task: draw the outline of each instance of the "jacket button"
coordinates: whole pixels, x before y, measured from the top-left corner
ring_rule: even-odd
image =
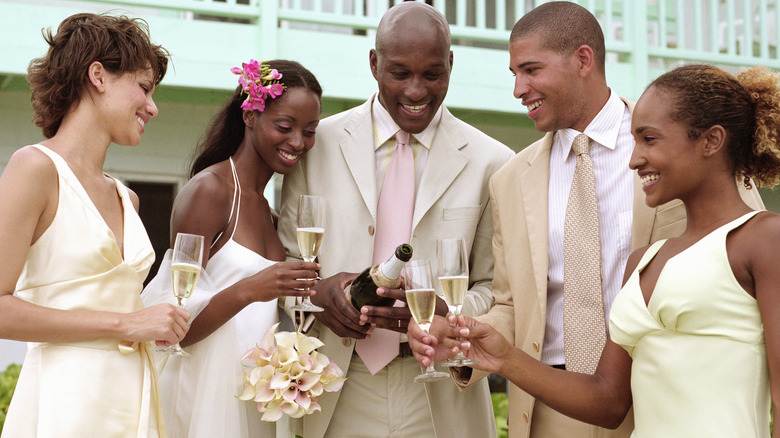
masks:
[[[523,414],[523,418],[527,424],[528,421],[529,423],[529,414],[526,412],[524,412]]]
[[[373,225],[369,225],[368,228],[368,232],[370,236],[373,236],[375,232],[375,227]]]
[[[342,345],[346,347],[349,347],[351,344],[351,339],[349,338],[342,338]]]
[[[540,345],[538,343],[534,342],[533,341],[532,346],[536,352],[539,352],[540,350]]]

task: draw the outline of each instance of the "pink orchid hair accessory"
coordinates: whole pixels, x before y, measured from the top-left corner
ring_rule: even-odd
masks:
[[[295,419],[322,409],[317,400],[324,391],[335,392],[341,389],[345,380],[343,370],[325,355],[315,350],[324,345],[319,339],[296,332],[277,332],[278,322],[265,333],[261,344],[246,353],[241,360],[244,370],[244,391],[237,397],[241,400],[257,403],[257,410],[263,414],[260,420],[271,422],[278,421],[284,414]]]
[[[273,99],[281,95],[284,90],[284,85],[279,81],[283,76],[275,69],[270,68],[268,64],[251,59],[248,63],[242,63],[242,67],[235,67],[231,68],[231,72],[240,76],[238,81],[247,97],[240,107],[244,110],[255,110],[261,112],[265,110],[266,100],[269,97]]]

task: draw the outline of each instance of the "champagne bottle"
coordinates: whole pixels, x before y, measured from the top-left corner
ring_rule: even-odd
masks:
[[[382,263],[374,265],[366,269],[358,275],[351,285],[348,291],[348,297],[351,301],[352,305],[359,311],[363,305],[380,306],[392,306],[396,299],[378,296],[375,290],[379,287],[391,288],[398,288],[400,284],[401,272],[404,266],[412,257],[412,247],[408,244],[401,244],[396,249],[393,255],[386,261]]]

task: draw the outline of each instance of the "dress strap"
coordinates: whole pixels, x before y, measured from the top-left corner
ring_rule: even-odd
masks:
[[[238,224],[238,219],[240,210],[241,188],[237,172],[232,157],[229,157],[234,185],[233,199],[231,205],[231,209],[228,221],[228,225],[232,221],[234,210],[236,213],[236,218],[230,237],[231,241],[233,237]],[[222,237],[224,231],[223,229],[215,238],[212,243],[211,248],[213,248],[217,241]]]
[[[241,187],[239,178],[232,157],[229,158],[230,162],[233,176],[235,189],[234,192],[234,200],[236,217],[231,234],[230,240],[232,240],[238,225],[239,217],[240,213],[241,193]],[[231,209],[231,218],[233,212]]]
[[[741,226],[754,216],[760,212],[765,210],[755,210],[745,214],[720,228],[727,234],[731,231]]]
[[[666,241],[668,239],[663,239],[655,242],[647,249],[640,259],[634,271],[641,271],[655,256]]]

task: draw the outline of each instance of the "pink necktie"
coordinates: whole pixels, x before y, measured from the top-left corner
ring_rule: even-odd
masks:
[[[385,174],[378,201],[375,239],[372,264],[381,263],[391,256],[398,245],[410,242],[415,194],[415,173],[413,152],[409,144],[409,133],[400,130],[395,134],[396,146]],[[355,349],[372,375],[376,374],[399,354],[400,333],[382,329],[375,329],[369,339],[358,340]]]

